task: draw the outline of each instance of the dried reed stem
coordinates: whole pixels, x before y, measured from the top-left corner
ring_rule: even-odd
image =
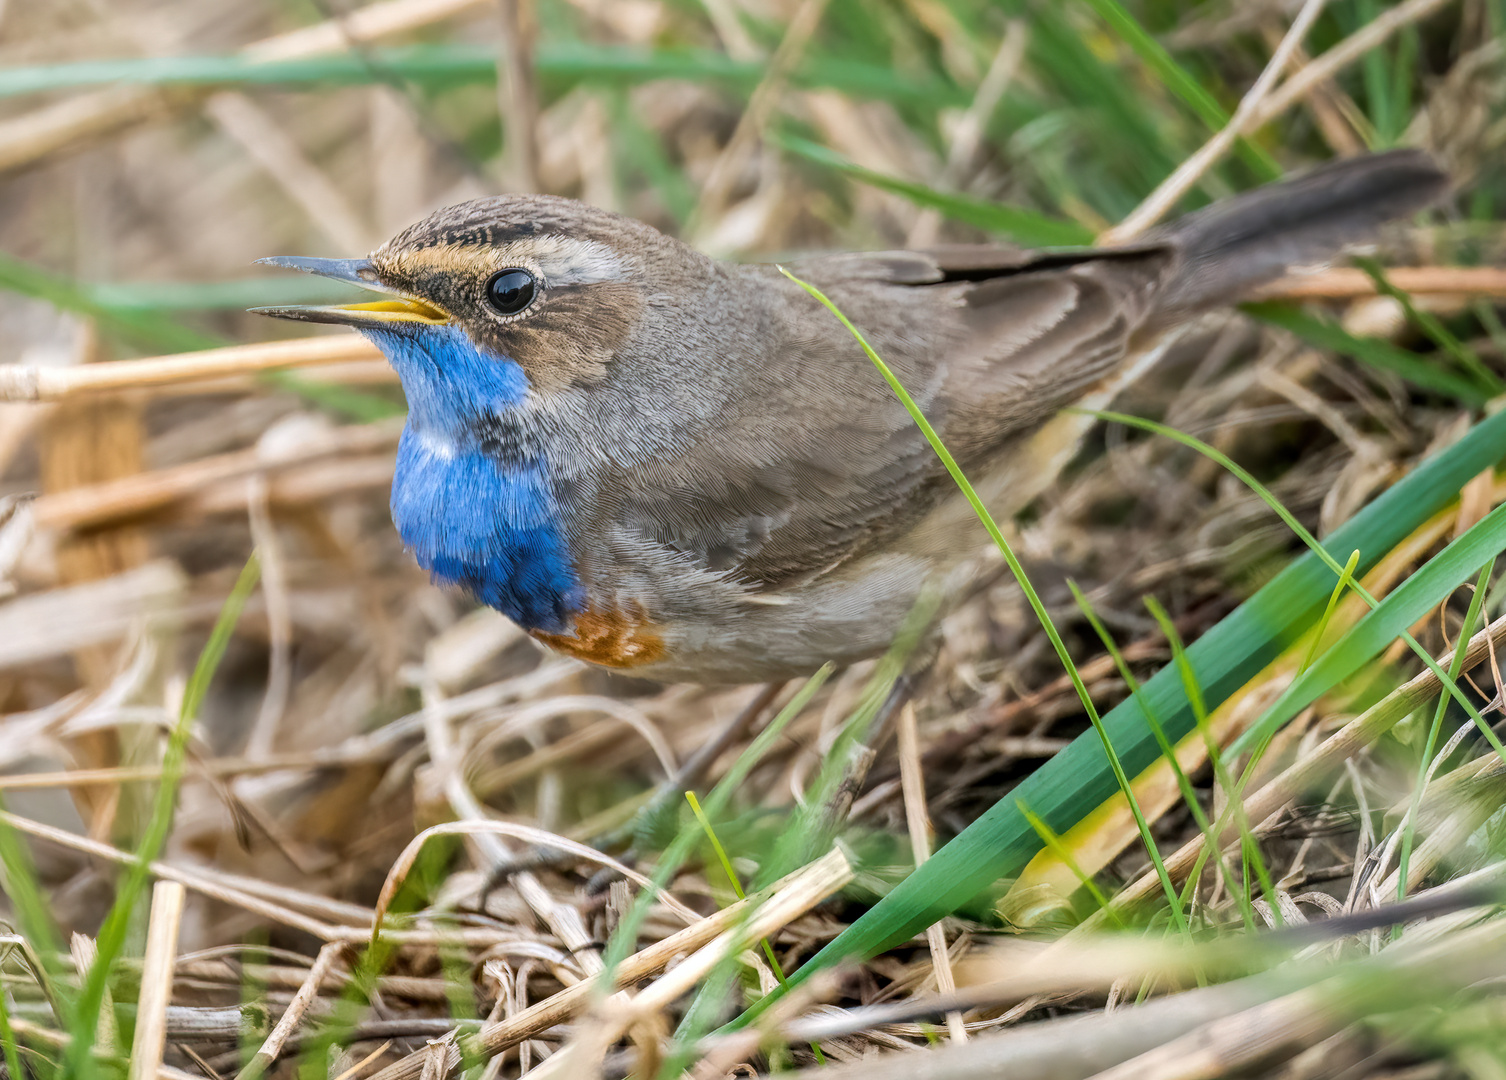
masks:
[[[776,925],[763,932],[750,914],[752,908],[771,903],[775,897],[789,893],[806,900],[823,891],[829,896],[851,879],[852,870],[842,852],[835,850],[765,890],[716,912],[626,958],[613,971],[614,986],[628,985],[650,976],[675,959],[700,950],[715,939],[740,928],[752,940],[778,929]],[[573,1017],[587,1007],[599,989],[594,980],[585,980],[496,1023],[489,1024],[463,1042],[464,1053],[471,1059],[488,1058]],[[369,1080],[419,1080],[422,1066],[421,1055],[415,1054],[386,1068]]]
[[[1354,33],[1320,55],[1290,78],[1258,106],[1249,124],[1251,130],[1258,129],[1303,99],[1342,69],[1385,41],[1389,36],[1407,25],[1421,20],[1447,5],[1451,0],[1409,0],[1384,12]]]
[[[256,448],[208,457],[181,465],[46,495],[34,502],[36,527],[64,531],[92,527],[157,511],[224,481],[243,478],[264,471],[307,467],[311,462],[330,457],[385,451],[395,446],[403,423],[399,420],[338,428],[299,440],[297,445],[271,454]],[[244,506],[247,494],[243,484],[237,490],[238,501]]]
[[[153,889],[146,947],[142,968],[137,1018],[128,1073],[129,1080],[144,1080],[155,1077],[160,1066],[167,1033],[167,1010],[171,999],[178,938],[187,891],[180,882],[158,881]]]
[[[1386,279],[1401,291],[1421,295],[1449,295],[1506,298],[1506,267],[1392,267],[1386,271]],[[1255,298],[1296,300],[1317,299],[1347,299],[1377,295],[1376,282],[1359,268],[1331,268],[1318,274],[1286,277],[1264,287],[1255,294]]]
[[[916,870],[929,858],[931,853],[932,825],[928,815],[923,770],[914,704],[906,701],[899,714],[896,733],[902,793]],[[956,984],[947,947],[944,929],[941,922],[934,922],[926,930],[938,992],[949,995],[955,992]],[[960,1011],[946,1013],[947,1028],[954,1042],[967,1042],[967,1034]]]
[[[1449,0],[1410,0],[1385,12],[1305,66],[1274,91],[1269,89],[1268,81],[1284,67],[1307,25],[1322,7],[1322,0],[1308,0],[1264,72],[1224,129],[1188,160],[1125,220],[1099,237],[1102,244],[1124,243],[1158,220],[1228,147],[1238,135],[1258,129],[1313,92],[1331,76],[1386,40],[1392,33],[1444,6]]]
[[[317,995],[325,979],[343,950],[344,944],[330,941],[322,947],[302,984],[280,1019],[253,1057],[236,1076],[235,1080],[254,1080],[264,1074],[281,1053],[284,1046],[294,1033]]]
[[[231,377],[278,369],[319,364],[380,359],[381,353],[361,336],[342,334],[236,346],[134,360],[96,363],[67,368],[39,367],[18,364],[0,365],[0,401],[55,401],[82,395],[130,391],[183,382]]]
[[[1105,245],[1122,244],[1137,237],[1167,213],[1233,145],[1237,139],[1255,126],[1254,118],[1324,6],[1326,0],[1307,0],[1261,74],[1242,100],[1228,123],[1169,176],[1123,221],[1100,236],[1099,243]]]

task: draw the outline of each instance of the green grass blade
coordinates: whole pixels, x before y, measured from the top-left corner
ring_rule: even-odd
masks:
[[[188,681],[177,720],[168,741],[153,809],[135,858],[117,892],[117,896],[97,935],[97,956],[83,980],[71,1028],[71,1038],[65,1060],[65,1075],[82,1078],[92,1075],[95,1065],[91,1045],[110,972],[124,947],[132,914],[146,891],[152,861],[159,855],[170,831],[192,726],[242,611],[259,578],[259,559],[253,552],[225,602]]]
[[[768,141],[788,152],[852,177],[877,188],[900,195],[920,206],[937,210],[945,216],[990,232],[1002,234],[1022,244],[1033,246],[1072,246],[1092,243],[1094,233],[1078,224],[1049,217],[1035,211],[938,191],[924,184],[885,175],[861,166],[823,145],[794,135],[771,134]]]
[[[1160,756],[1172,771],[1183,801],[1208,844],[1207,850],[1212,851],[1226,879],[1232,881],[1233,876],[1225,862],[1221,847],[1213,842],[1214,833],[1191,782],[1176,755],[1175,749],[1154,711],[1147,706],[1139,680],[1135,677],[1116,642],[1075,582],[1069,579],[1068,585],[1080,609],[1104,645],[1123,681],[1137,701],[1160,751]],[[1189,888],[1178,900],[1185,909],[1199,875],[1195,874],[1190,877]]]
[[[746,900],[746,893],[742,886],[730,859],[716,832],[714,827],[701,806],[693,791],[685,791],[685,798],[691,810],[707,839],[710,843],[734,894],[738,900]],[[776,964],[774,969],[782,981],[782,974]]]
[[[1368,118],[1375,134],[1376,141],[1383,147],[1392,143],[1396,129],[1396,118],[1392,115],[1393,95],[1390,88],[1391,73],[1387,48],[1383,46],[1367,52],[1360,63],[1366,102],[1369,107]],[[1358,0],[1356,7],[1360,25],[1371,22],[1380,14],[1381,6],[1380,0]]]
[[[1390,372],[1418,386],[1471,406],[1482,406],[1491,396],[1476,381],[1418,359],[1415,354],[1379,339],[1360,338],[1350,334],[1337,325],[1309,314],[1294,306],[1276,302],[1260,302],[1241,305],[1245,311],[1263,322],[1286,329],[1314,345],[1335,351],[1381,370]]]
[[[1417,76],[1418,44],[1415,25],[1401,28],[1395,39],[1367,52],[1360,64],[1371,147],[1377,149],[1384,149],[1398,144],[1413,116],[1411,89]],[[1353,30],[1373,21],[1390,5],[1373,0],[1360,0],[1353,11],[1358,17],[1346,21]]]
[[[1216,132],[1228,124],[1231,116],[1206,89],[1172,57],[1170,53],[1116,0],[1084,0],[1124,41],[1169,90],[1189,106],[1210,131]],[[1241,137],[1237,144],[1241,156],[1255,169],[1262,180],[1273,180],[1281,176],[1282,170],[1270,155]]]
[[[1398,900],[1405,899],[1408,871],[1415,833],[1416,818],[1432,765],[1449,699],[1446,693],[1440,696],[1419,763],[1415,785],[1405,822],[1398,857]],[[1474,632],[1474,627],[1480,616],[1495,561],[1493,556],[1481,569],[1460,633],[1459,647],[1455,649],[1448,676],[1456,683],[1462,673],[1467,644]]]
[[[1262,885],[1273,912],[1277,912],[1277,903],[1272,884],[1256,849],[1248,822],[1243,814],[1237,787],[1223,760],[1222,752],[1209,726],[1209,714],[1196,672],[1170,614],[1152,597],[1146,596],[1144,603],[1162,631],[1172,652],[1174,666],[1180,675],[1184,691],[1193,710],[1194,728],[1202,739],[1216,782],[1225,794],[1227,807],[1236,814],[1241,836],[1245,873],[1241,875],[1239,897],[1242,915],[1248,930],[1254,930],[1257,925],[1249,888],[1248,869],[1253,859],[1262,872]]]
[[[789,978],[792,986],[840,961],[879,954],[965,903],[995,880],[1013,875],[1039,850],[1039,839],[1020,813],[1015,800],[1023,801],[1058,833],[1071,827],[1081,815],[1113,794],[1117,787],[1097,736],[1084,734],[1048,761],[870,909]],[[1297,559],[1252,597],[1187,648],[1209,702],[1220,703],[1262,669],[1316,621],[1337,575],[1317,555],[1309,553]],[[1325,545],[1330,552],[1362,551],[1358,572],[1367,572],[1378,559],[1454,498],[1464,483],[1506,456],[1506,415],[1506,411],[1481,421],[1459,441],[1425,461],[1332,534]],[[1161,721],[1168,739],[1179,740],[1194,728],[1193,714],[1174,667],[1167,666],[1146,682],[1141,696],[1124,701],[1103,719],[1127,769],[1138,773],[1153,761],[1160,751],[1142,712],[1142,700]],[[744,1023],[765,1005],[743,1016]]]
[[[1127,929],[1121,917],[1092,876],[1088,874],[1078,865],[1071,852],[1056,833],[1021,802],[1018,809],[1042,841],[1044,847],[1070,869],[1081,885],[1090,895],[1099,909],[1120,929]],[[1171,909],[1183,933],[1188,931],[1181,904],[1165,872],[1164,864],[1157,858],[1156,864],[1164,886],[1170,888]],[[1186,939],[1191,943],[1189,934]]]
[[[170,352],[199,350],[226,344],[219,339],[184,326],[153,311],[118,310],[101,303],[84,287],[67,278],[7,255],[0,254],[0,288],[49,302],[57,308],[96,319],[105,327],[138,346]]]
[[[1331,593],[1326,607],[1315,629],[1309,649],[1298,669],[1299,674],[1310,667],[1316,658],[1333,615],[1344,592],[1354,584],[1354,571],[1359,561],[1360,551],[1353,551]]]
[[[370,83],[392,78],[432,87],[496,81],[496,51],[489,45],[437,44],[271,61],[235,55],[172,56],[112,59],[13,67],[0,72],[0,98],[112,84],[182,88],[251,85],[321,87]],[[542,42],[536,50],[535,69],[547,91],[556,94],[581,83],[631,85],[669,79],[718,84],[750,91],[764,74],[761,63],[735,61],[721,51],[705,49],[655,49],[581,42]],[[943,105],[966,106],[970,95],[944,79],[898,76],[889,65],[858,61],[829,53],[812,52],[791,76],[797,86],[830,88],[861,98],[916,103],[933,109]]]
[[[1481,359],[1475,352],[1456,337],[1435,314],[1417,309],[1408,292],[1398,288],[1389,281],[1380,263],[1374,259],[1361,257],[1353,260],[1374,282],[1379,293],[1392,298],[1400,304],[1408,320],[1425,334],[1475,380],[1483,392],[1492,398],[1506,391],[1506,385]]]

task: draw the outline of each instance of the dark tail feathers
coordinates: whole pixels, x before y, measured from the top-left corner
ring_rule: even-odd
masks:
[[[1193,213],[1159,230],[1154,238],[1169,242],[1182,253],[1178,273],[1164,294],[1163,310],[1190,311],[1230,301],[1255,286],[1281,276],[1289,267],[1326,261],[1347,245],[1367,241],[1384,222],[1413,214],[1441,198],[1448,190],[1449,178],[1425,152],[1414,150],[1397,150],[1332,162],[1291,180],[1274,183]]]

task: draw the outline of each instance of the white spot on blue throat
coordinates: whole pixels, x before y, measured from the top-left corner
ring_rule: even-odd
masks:
[[[391,497],[391,514],[405,544],[436,581],[458,585],[527,629],[556,633],[568,631],[572,616],[582,608],[584,595],[561,523],[546,461],[541,455],[504,461],[482,449],[485,426],[516,412],[530,390],[525,374],[512,359],[483,355],[458,327],[426,326],[363,327],[361,331],[383,351],[399,375],[408,400],[409,417],[399,445]]]

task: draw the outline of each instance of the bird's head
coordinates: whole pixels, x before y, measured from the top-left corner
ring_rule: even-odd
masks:
[[[411,411],[420,422],[442,427],[533,393],[547,394],[569,386],[590,386],[605,378],[615,357],[638,330],[653,295],[675,291],[675,279],[709,260],[641,223],[570,200],[551,196],[507,196],[472,201],[441,210],[398,234],[369,257],[350,259],[271,257],[260,262],[344,281],[383,295],[373,302],[328,306],[254,309],[275,317],[352,326],[375,341],[402,377]]]

